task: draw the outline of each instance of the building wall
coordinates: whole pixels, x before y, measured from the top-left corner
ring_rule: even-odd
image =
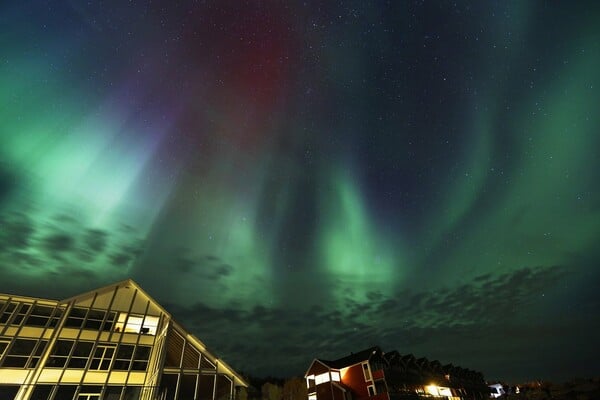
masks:
[[[342,381],[345,385],[350,387],[353,393],[354,399],[357,400],[364,398],[369,397],[368,386],[373,385],[372,376],[370,380],[365,380],[365,375],[363,371],[363,364],[356,364],[342,370]]]

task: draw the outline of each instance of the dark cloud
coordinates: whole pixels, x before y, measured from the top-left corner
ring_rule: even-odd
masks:
[[[84,241],[86,245],[88,250],[97,253],[102,252],[106,247],[108,243],[108,233],[104,231],[96,229],[90,229],[85,232]]]
[[[209,254],[197,257],[190,255],[190,250],[183,248],[179,248],[172,252],[173,254],[172,258],[173,258],[172,264],[175,270],[185,274],[192,273],[197,277],[205,281],[217,281],[223,278],[230,276],[234,270],[232,266],[223,262],[219,257]]]
[[[48,236],[43,239],[43,247],[49,252],[52,257],[58,258],[62,257],[62,253],[72,251],[75,245],[75,239],[69,235],[62,233],[57,233]]]
[[[142,254],[145,242],[141,240],[135,240],[131,242],[123,245],[119,247],[109,255],[110,262],[113,266],[121,268],[130,267],[138,258]]]
[[[376,344],[405,353],[413,352],[418,356],[434,357],[438,354],[448,362],[461,361],[470,362],[464,355],[439,350],[437,343],[461,342],[462,349],[469,344],[463,339],[486,335],[497,336],[494,332],[504,327],[507,315],[522,316],[528,305],[537,298],[539,289],[555,287],[566,272],[566,268],[558,267],[524,268],[501,275],[482,275],[456,288],[428,292],[404,293],[393,299],[374,292],[366,303],[347,299],[347,308],[341,309],[314,305],[309,308],[290,310],[286,308],[258,305],[246,310],[239,306],[218,308],[199,303],[188,307],[175,304],[166,304],[177,320],[182,321],[206,343],[224,352],[223,356],[243,369],[250,368],[246,363],[257,351],[262,355],[260,361],[252,365],[252,370],[263,374],[278,369],[284,374],[302,374],[313,357],[336,357]],[[281,351],[291,354],[283,363],[280,355]],[[230,333],[225,337],[219,333],[224,329]],[[252,346],[245,345],[250,339]]]
[[[25,249],[29,247],[32,238],[36,231],[33,221],[26,215],[21,213],[11,213],[13,214],[0,215],[0,226],[3,226],[0,230],[0,251],[5,250]]]

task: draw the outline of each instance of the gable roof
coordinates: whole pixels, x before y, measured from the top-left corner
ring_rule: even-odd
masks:
[[[146,292],[136,282],[131,279],[121,281],[74,296],[61,301],[63,304],[93,296],[97,293],[103,293],[112,291],[118,288],[132,288],[136,290],[149,300],[156,307],[170,319],[174,327],[181,331],[186,336],[186,340],[191,342],[203,352],[208,354],[216,363],[218,370],[231,374],[234,378],[234,385],[248,387],[249,383],[240,375],[236,372],[224,361],[220,358],[214,355],[206,346],[202,341],[192,334],[174,319],[171,314]]]
[[[378,346],[374,346],[356,353],[352,353],[349,355],[336,360],[326,360],[318,359],[316,360],[331,368],[339,369],[353,365],[370,359],[372,355],[377,353],[381,354],[382,352]]]

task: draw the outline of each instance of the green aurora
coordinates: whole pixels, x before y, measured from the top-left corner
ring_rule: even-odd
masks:
[[[254,374],[302,374],[313,357],[334,357],[375,344],[484,371],[489,379],[560,379],[600,373],[590,362],[600,356],[593,332],[600,328],[598,297],[600,220],[600,27],[600,9],[596,3],[448,2],[427,3],[337,2],[319,7],[293,2],[285,7],[218,5],[218,10],[192,3],[164,8],[131,3],[107,10],[94,2],[85,6],[73,1],[49,5],[51,12],[34,2],[0,5],[0,41],[0,291],[62,298],[131,276],[233,365]],[[253,365],[256,351],[265,355],[262,363]]]

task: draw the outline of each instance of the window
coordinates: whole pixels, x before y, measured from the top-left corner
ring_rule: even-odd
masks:
[[[182,368],[188,368],[197,369],[199,364],[200,356],[199,352],[190,342],[186,342],[184,351],[182,364]]]
[[[85,385],[80,388],[77,398],[77,400],[96,400],[100,399],[101,389],[102,391],[102,386],[89,386]]]
[[[80,369],[85,368],[85,367],[90,356],[92,350],[93,344],[92,342],[78,342],[75,346],[73,353],[67,365],[67,368]]]
[[[160,382],[159,393],[159,398],[165,400],[175,400],[175,395],[178,379],[178,374],[169,374],[165,373],[161,378]],[[212,391],[211,393],[211,399],[212,397]]]
[[[95,310],[89,310],[88,313],[87,318],[84,324],[83,328],[93,330],[100,330],[103,321],[106,314],[106,312]]]
[[[376,392],[375,391],[375,387],[373,385],[369,385],[368,388],[369,395],[370,397],[375,396]]]
[[[2,357],[10,342],[11,341],[5,340],[0,340],[0,361]]]
[[[216,368],[214,363],[212,363],[204,354],[201,356],[201,360],[200,365],[201,369],[208,369],[215,370]]]
[[[54,400],[72,400],[75,394],[77,386],[71,385],[60,385],[62,386],[58,386],[56,394],[54,398]]]
[[[25,317],[29,310],[30,310],[31,306],[30,304],[21,304],[21,305],[18,310],[11,323],[12,324],[18,325],[22,323]]]
[[[18,304],[18,303],[11,302],[7,304],[6,304],[5,308],[1,315],[0,316],[0,324],[6,324],[10,318],[16,308]]]
[[[110,386],[106,388],[104,395],[104,399],[107,400],[119,400],[120,398],[123,387],[121,386]]]
[[[370,381],[371,379],[371,374],[369,368],[368,362],[366,362],[362,364],[365,381]]]
[[[115,327],[115,331],[120,332],[133,333],[151,335],[156,335],[159,317],[153,316],[147,316],[131,314],[129,316],[125,313],[119,313]]]
[[[18,385],[0,385],[0,399],[14,399],[16,396],[19,390],[20,386]]]
[[[47,306],[36,305],[32,309],[31,314],[27,318],[24,323],[24,325],[33,326],[45,327],[49,322],[53,312],[54,308]]]
[[[37,340],[25,339],[16,339],[13,343],[4,359],[2,365],[3,367],[22,368],[26,367],[29,359],[37,343]]]
[[[308,376],[307,377],[307,388],[311,388],[315,386],[315,377],[314,375],[310,375]]]
[[[147,369],[148,361],[150,356],[151,350],[151,346],[137,346],[135,351],[134,358],[131,368],[132,370],[143,371]]]
[[[30,400],[47,400],[50,396],[51,393],[54,386],[52,385],[36,385],[34,390],[30,398]]]
[[[308,397],[309,400],[317,400],[317,396],[316,393],[314,394],[310,394]]]
[[[331,379],[334,381],[338,381],[338,383],[341,379],[340,376],[340,372],[338,371],[331,371]]]
[[[43,354],[48,343],[48,341],[44,340],[43,340],[39,342],[37,347],[34,353],[29,362],[28,367],[31,368],[35,368],[37,365],[42,355]]]
[[[118,370],[129,370],[130,365],[133,355],[134,350],[134,346],[132,345],[121,344],[119,347],[113,367],[113,369]]]
[[[94,353],[90,366],[90,370],[106,370],[110,369],[111,362],[115,353],[116,345],[98,345]]]
[[[58,340],[55,345],[50,356],[46,365],[48,367],[64,367],[74,344],[74,341],[68,340]]]
[[[65,327],[81,328],[87,314],[87,309],[83,308],[73,307],[70,312],[65,323]]]
[[[329,382],[330,380],[329,372],[326,372],[315,376],[315,381],[316,385],[318,385],[322,383]]]

